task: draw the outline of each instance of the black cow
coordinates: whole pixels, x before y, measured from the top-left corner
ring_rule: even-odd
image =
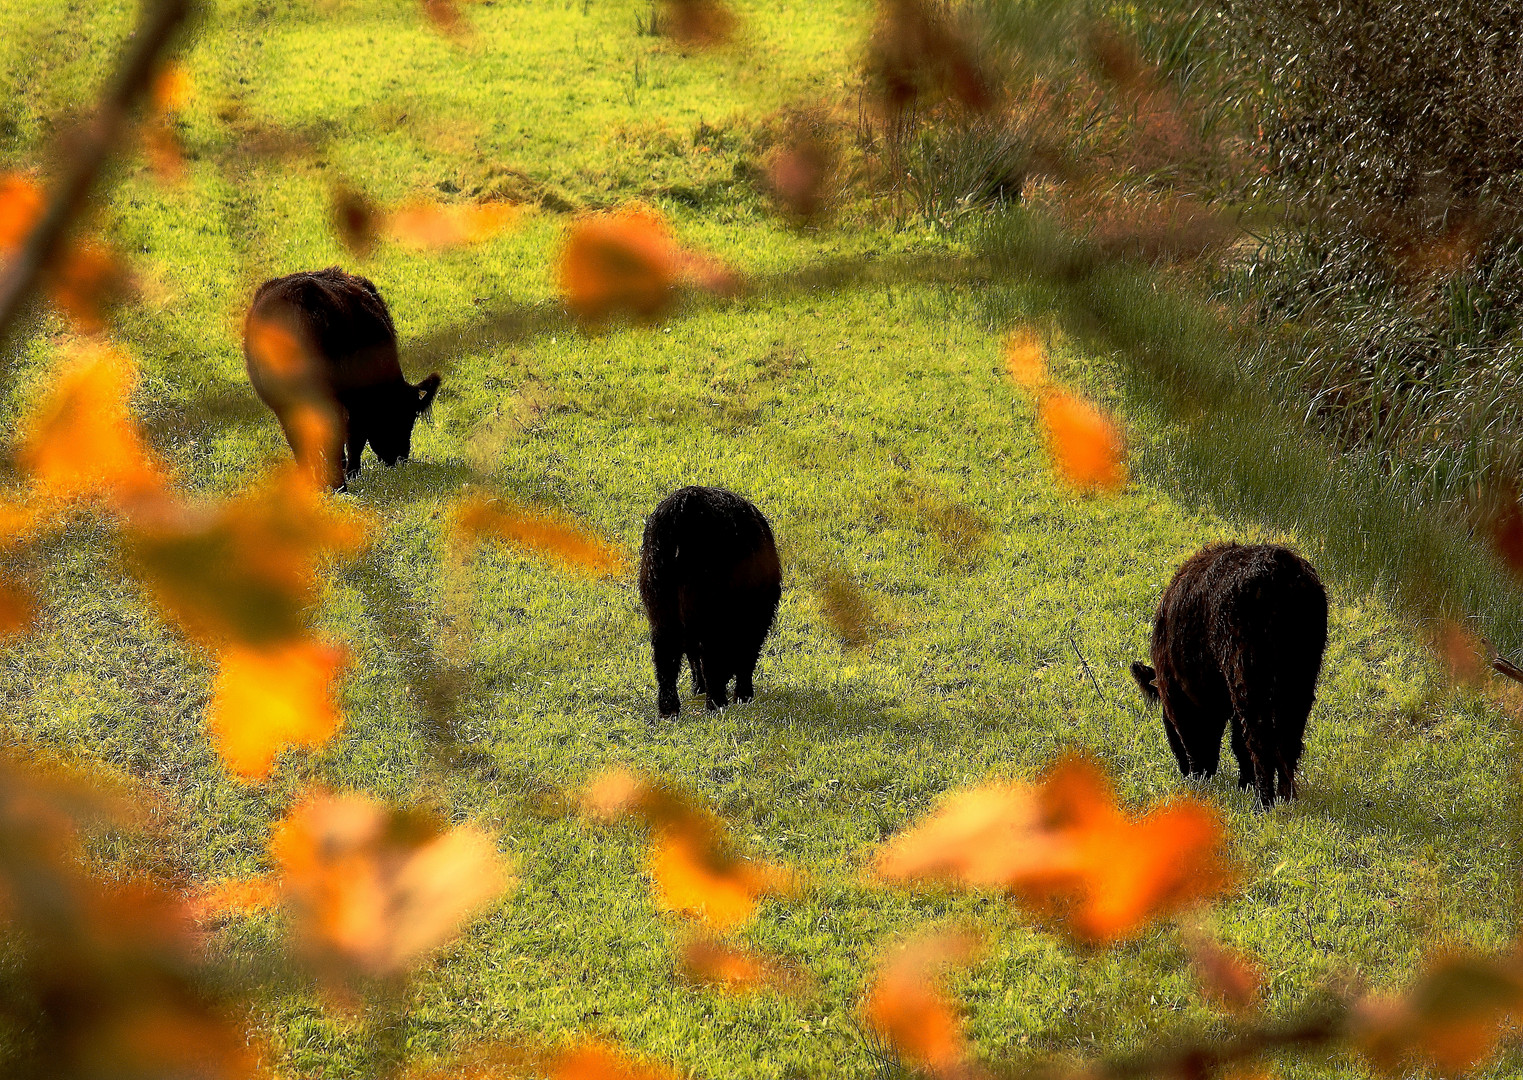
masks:
[[[1154,622],[1151,649],[1153,666],[1133,662],[1130,669],[1147,698],[1162,701],[1166,735],[1183,775],[1215,775],[1223,730],[1230,717],[1232,749],[1239,766],[1239,788],[1255,785],[1262,806],[1297,796],[1295,775],[1327,636],[1327,598],[1313,567],[1293,552],[1278,545],[1210,544],[1181,565],[1163,595]]]
[[[297,457],[310,456],[334,489],[358,473],[366,442],[388,467],[408,457],[414,422],[430,408],[441,380],[435,372],[414,386],[405,381],[398,359],[396,333],[388,310],[373,282],[331,266],[324,270],[291,274],[265,282],[256,292],[244,324],[244,355],[250,380],[258,396],[274,411]],[[315,419],[317,435],[303,428],[303,416]]]
[[[677,682],[684,654],[688,659],[694,692],[706,693],[708,710],[725,707],[727,683],[734,677],[736,700],[746,702],[754,697],[753,676],[760,651],[774,619],[781,593],[780,565],[771,528],[759,510],[746,499],[720,488],[689,486],[672,493],[655,508],[644,527],[640,564],[640,592],[651,626],[659,715],[666,718],[680,712]]]

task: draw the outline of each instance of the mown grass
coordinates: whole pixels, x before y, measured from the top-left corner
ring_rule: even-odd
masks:
[[[431,806],[491,828],[518,864],[519,887],[393,996],[360,1010],[332,1006],[306,986],[278,983],[250,1017],[282,1076],[382,1076],[488,1040],[555,1044],[588,1032],[614,1037],[701,1076],[875,1075],[880,1068],[854,1021],[867,970],[885,944],[929,921],[971,919],[989,936],[984,958],[951,978],[982,1054],[999,1061],[1112,1052],[1224,1024],[1191,981],[1178,932],[1165,926],[1112,950],[1081,949],[997,899],[881,892],[863,881],[871,845],[921,816],[947,790],[994,776],[1030,777],[1071,748],[1100,758],[1132,807],[1186,790],[1124,667],[1144,653],[1151,608],[1179,559],[1213,538],[1317,540],[1255,526],[1225,486],[1193,499],[1170,471],[1170,419],[1143,414],[1144,473],[1116,499],[1080,499],[1053,482],[1034,432],[1032,408],[1001,376],[1000,340],[1012,319],[1050,314],[1055,294],[924,230],[852,225],[791,233],[738,177],[758,118],[797,97],[845,88],[868,12],[851,4],[744,8],[753,37],[738,58],[688,57],[634,30],[644,4],[502,2],[471,7],[475,41],[451,46],[403,3],[219,4],[188,54],[198,93],[185,132],[195,156],[184,188],[165,188],[132,163],[99,218],[148,283],[115,335],[144,365],[139,415],[189,487],[232,491],[286,452],[242,377],[235,321],[256,278],[339,261],[376,279],[394,310],[409,373],[444,372],[435,427],[420,427],[412,462],[391,472],[369,465],[349,496],[381,522],[370,551],[328,573],[319,626],[352,649],[343,734],[318,754],[291,754],[267,786],[240,786],[215,762],[202,729],[209,666],[122,581],[106,530],[87,522],[31,561],[46,604],[38,632],[0,655],[7,741],[41,743],[145,778],[174,810],[169,839],[157,852],[130,844],[114,855],[124,874],[152,863],[190,883],[261,871],[270,824],[312,783]],[[1516,799],[1506,722],[1480,694],[1449,689],[1388,601],[1351,567],[1331,568],[1332,634],[1298,804],[1260,815],[1225,775],[1194,790],[1224,812],[1244,874],[1210,919],[1225,939],[1264,958],[1270,1014],[1282,1014],[1356,978],[1394,987],[1443,944],[1501,947],[1515,930],[1516,857],[1506,819]],[[648,510],[682,483],[721,483],[752,497],[771,518],[784,552],[786,592],[752,705],[657,722],[645,626],[631,578],[589,582],[503,548],[452,565],[445,538],[449,500],[471,487],[570,510],[633,550]],[[656,200],[683,233],[754,275],[756,290],[735,302],[691,303],[664,325],[587,334],[564,320],[552,298],[550,264],[564,217],[541,209],[509,237],[437,256],[386,248],[362,263],[342,251],[327,227],[328,184],[340,174],[388,200],[424,192],[455,198],[508,173],[514,169],[577,205]],[[609,763],[628,763],[687,785],[725,815],[748,850],[808,872],[804,896],[768,904],[740,936],[810,972],[803,997],[724,998],[675,980],[672,954],[683,928],[653,909],[635,831],[596,828],[564,812],[566,792]],[[23,161],[46,129],[38,114],[89,92],[92,65],[44,48],[61,36],[106,43],[127,23],[127,7],[6,4],[6,20],[45,28],[2,47],[12,70],[39,47],[50,89],[31,89],[8,156]],[[851,579],[876,608],[877,641],[849,651],[834,636],[810,583]],[[1074,333],[1057,339],[1056,372],[1124,405],[1112,360]],[[250,917],[221,931],[215,947],[248,958],[282,931],[274,918]],[[14,417],[37,388],[53,344],[34,341],[5,406]],[[248,152],[275,127],[302,135],[301,150],[275,161]],[[1361,1075],[1339,1058],[1292,1074]]]

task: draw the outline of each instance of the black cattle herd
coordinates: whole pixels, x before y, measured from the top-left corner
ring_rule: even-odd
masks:
[[[1239,787],[1254,787],[1262,807],[1297,796],[1295,776],[1326,640],[1327,596],[1312,566],[1284,546],[1227,544],[1210,545],[1183,563],[1162,596],[1153,625],[1150,665],[1133,663],[1132,672],[1147,698],[1161,702],[1165,732],[1182,774],[1214,776],[1226,727],[1239,768]],[[257,290],[245,323],[244,353],[250,381],[259,397],[274,411],[294,452],[303,455],[300,411],[313,408],[333,421],[322,427],[317,456],[330,487],[339,489],[358,472],[366,443],[387,466],[408,458],[415,419],[428,410],[440,385],[439,373],[409,385],[400,368],[394,322],[376,287],[367,279],[332,268],[274,278]],[[659,716],[674,716],[680,709],[677,682],[685,655],[695,693],[704,693],[708,710],[724,708],[731,679],[737,702],[751,701],[755,667],[781,598],[781,571],[772,529],[756,505],[720,488],[692,486],[670,494],[651,513],[644,530],[639,571],[640,595],[650,623]],[[300,363],[252,344],[257,327],[274,325],[299,347]]]

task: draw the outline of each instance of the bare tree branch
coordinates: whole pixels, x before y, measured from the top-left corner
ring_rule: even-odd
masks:
[[[1307,1051],[1333,1047],[1349,1038],[1348,1012],[1344,1006],[1332,1004],[1282,1022],[1242,1028],[1217,1040],[1182,1041],[1160,1046],[1132,1055],[1112,1058],[1069,1069],[996,1068],[993,1075],[1008,1080],[1202,1080],[1218,1076],[1224,1067],[1256,1060],[1279,1051]]]
[[[197,8],[199,0],[160,0],[147,5],[108,89],[100,100],[51,195],[45,212],[0,278],[0,344],[6,340],[18,315],[36,291],[41,273],[55,262],[72,225],[92,191],[107,160],[125,136],[133,108],[147,94],[155,74],[180,30]]]
[[[1512,663],[1504,657],[1497,655],[1491,662],[1491,667],[1499,673],[1523,684],[1523,669]]]

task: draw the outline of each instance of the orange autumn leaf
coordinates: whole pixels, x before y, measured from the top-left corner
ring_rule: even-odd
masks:
[[[122,286],[126,273],[116,256],[102,245],[91,243],[75,243],[64,251],[50,275],[49,293],[54,301],[81,331],[97,333],[104,325],[103,307]]]
[[[207,921],[233,914],[245,914],[277,907],[282,899],[279,883],[273,876],[265,875],[259,877],[227,880],[206,886],[196,891],[190,898],[190,909],[197,921]]]
[[[355,794],[338,796],[319,795],[297,806],[275,831],[269,849],[277,865],[283,891],[305,945],[315,958],[376,977],[397,973],[454,937],[469,918],[505,891],[512,882],[508,866],[489,834],[470,826],[450,828],[430,816],[393,809],[365,796]]]
[[[19,633],[27,628],[35,617],[36,600],[32,593],[16,583],[0,579],[0,639],[7,638]]]
[[[884,623],[871,599],[849,575],[836,569],[828,567],[818,574],[814,582],[814,590],[821,609],[830,627],[845,649],[849,651],[869,646],[880,636]]]
[[[1491,1057],[1505,1027],[1523,1011],[1523,972],[1514,958],[1501,962],[1475,956],[1457,956],[1433,962],[1414,987],[1402,996],[1365,1000],[1354,1010],[1352,1028],[1354,1042],[1371,1062],[1384,1071],[1395,1072],[1403,1064],[1414,1060],[1431,1062],[1447,1075],[1468,1072]]]
[[[553,1080],[681,1080],[681,1075],[664,1064],[634,1059],[617,1049],[604,1043],[590,1040],[558,1053],[550,1063],[549,1074]]]
[[[50,389],[24,423],[27,433],[18,454],[18,462],[40,494],[57,501],[103,495],[120,501],[157,491],[162,483],[161,471],[144,445],[127,403],[137,376],[129,359],[104,346],[84,346],[57,372]]]
[[[735,34],[737,20],[732,10],[720,0],[662,0],[663,16],[662,22],[663,32],[677,42],[698,47],[713,47],[728,43]]]
[[[143,881],[126,882],[90,869],[80,839],[95,826],[129,827],[144,824],[144,799],[154,799],[148,788],[102,766],[69,766],[51,754],[12,746],[0,755],[0,836],[5,837],[4,915],[8,985],[50,996],[52,1017],[28,1030],[42,1040],[33,1048],[6,1047],[7,1075],[52,1075],[74,1077],[196,1077],[200,1080],[251,1080],[256,1074],[246,1035],[225,1016],[208,984],[204,939],[183,899]]]
[[[1519,492],[1510,483],[1504,485],[1486,500],[1493,504],[1486,512],[1481,527],[1495,552],[1513,573],[1523,573],[1523,508],[1520,504]]]
[[[1098,941],[1133,936],[1150,921],[1225,888],[1227,877],[1221,854],[1221,826],[1214,812],[1195,800],[1179,800],[1134,820],[1115,806],[1113,790],[1097,767],[1081,759],[1069,759],[1053,769],[1039,786],[993,784],[955,794],[928,820],[890,841],[879,852],[874,873],[885,882],[940,878],[970,888],[1006,888],[1037,907],[1050,907],[1058,900],[1071,901],[1068,921],[1076,935]]]
[[[925,0],[879,0],[877,23],[869,46],[868,75],[875,94],[889,112],[901,111],[924,99],[948,99],[974,111],[986,110],[996,102],[996,80],[987,58],[969,28],[959,24],[955,9]]]
[[[172,1076],[195,1077],[199,1080],[254,1080],[265,1075],[246,1036],[225,1019],[211,1015],[195,1015],[176,1004],[149,993],[132,1002],[100,1030],[94,1039],[109,1057],[115,1075],[127,1077]]]
[[[12,173],[0,178],[0,255],[21,247],[45,210],[44,196],[39,186],[27,177]]]
[[[191,95],[191,80],[185,69],[180,64],[167,64],[154,78],[150,91],[150,109],[143,128],[144,148],[151,167],[164,181],[177,181],[183,177],[185,170],[184,157],[179,140],[172,126],[174,115],[183,110]]]
[[[252,359],[262,374],[267,372],[280,380],[297,380],[310,376],[315,366],[312,355],[293,329],[277,321],[259,318],[249,318],[245,331],[246,344]]]
[[[1119,428],[1108,415],[1080,397],[1063,391],[1053,391],[1043,395],[1039,406],[1041,423],[1056,471],[1066,481],[1082,491],[1113,492],[1123,487],[1127,480],[1123,441]]]
[[[557,284],[571,313],[596,323],[619,315],[651,320],[665,313],[675,301],[679,284],[720,295],[731,295],[739,288],[735,274],[721,262],[680,246],[662,215],[646,207],[631,207],[616,212],[583,216],[572,224],[557,261]]]
[[[188,632],[214,644],[229,642],[255,647],[293,641],[305,636],[307,611],[316,600],[318,559],[356,551],[366,543],[370,524],[366,517],[347,511],[317,490],[297,468],[281,469],[250,490],[232,499],[206,503],[167,502],[129,517],[124,533],[132,566],[161,608]]]
[[[394,239],[419,249],[436,249],[478,243],[496,236],[514,224],[521,214],[521,209],[513,204],[502,202],[454,205],[417,203],[399,208],[384,216],[383,230]]]
[[[1047,382],[1047,370],[1046,351],[1040,338],[1027,327],[1012,333],[1006,340],[1005,349],[1006,368],[1011,378],[1020,386],[1029,390],[1040,389]]]
[[[108,249],[97,243],[72,242],[60,250],[46,276],[48,292],[58,306],[85,332],[94,332],[102,326],[101,309],[111,294],[119,288],[125,277],[120,261]],[[22,247],[45,211],[46,205],[42,191],[34,181],[22,175],[10,174],[0,178],[0,262]]]
[[[178,140],[171,128],[161,119],[148,120],[143,130],[143,146],[150,168],[165,183],[174,183],[182,179],[185,173],[185,160]]]
[[[1459,682],[1474,684],[1484,681],[1489,673],[1489,668],[1484,647],[1478,638],[1459,623],[1446,619],[1440,624],[1433,643],[1452,679]]]
[[[958,1012],[933,983],[936,972],[948,963],[966,963],[977,952],[978,938],[967,932],[945,932],[922,935],[891,954],[880,966],[862,1009],[868,1024],[890,1042],[902,1058],[942,1076],[961,1072],[967,1061],[969,1049]]]
[[[340,453],[342,416],[331,400],[324,395],[314,394],[306,400],[287,405],[283,418],[283,426],[289,435],[297,468],[294,474],[311,490],[327,493],[337,463],[330,460],[330,455]]]
[[[581,803],[590,815],[606,821],[631,813],[644,817],[652,831],[647,861],[659,907],[698,919],[718,930],[727,930],[751,918],[761,896],[786,894],[797,888],[794,876],[782,867],[743,858],[734,851],[722,822],[710,812],[699,807],[679,793],[618,768],[593,780],[585,791]]]
[[[1080,887],[1081,901],[1072,919],[1080,935],[1106,941],[1136,934],[1152,919],[1221,890],[1227,882],[1221,859],[1222,828],[1217,814],[1197,800],[1176,800],[1133,821],[1114,804],[1114,793],[1104,775],[1093,763],[1075,759],[1059,765],[1048,776],[1041,792],[1045,825],[1064,837],[1071,849],[1067,867],[1051,866],[1033,875],[1027,888],[1039,897]]]
[[[647,863],[655,883],[657,904],[665,909],[699,919],[718,930],[727,930],[748,920],[755,912],[759,896],[788,891],[788,877],[776,868],[728,854],[702,828],[691,831],[662,830],[652,840]]]
[[[23,505],[0,498],[0,548],[14,546],[30,538],[49,516],[34,507]]]
[[[1058,859],[1058,842],[1044,834],[1037,793],[1027,785],[991,784],[959,792],[947,799],[941,808],[927,820],[888,842],[878,853],[874,872],[881,880],[898,881],[926,878],[944,878],[972,888],[1004,888],[1026,875],[1031,864]]]
[[[743,286],[741,278],[735,271],[719,259],[694,251],[683,249],[680,258],[680,279],[685,286],[720,297],[733,297],[739,295]]]
[[[588,320],[602,320],[621,313],[650,319],[664,313],[674,301],[681,267],[678,247],[663,218],[653,211],[635,208],[616,213],[584,216],[573,223],[557,262],[558,287],[572,312]]]
[[[797,222],[804,223],[819,217],[826,207],[832,173],[836,165],[836,153],[830,145],[813,136],[804,136],[774,152],[769,158],[765,176],[767,190],[781,209]]]
[[[369,255],[375,246],[378,233],[383,223],[384,214],[364,193],[346,184],[339,184],[333,190],[331,220],[341,242],[355,254],[363,257]]]
[[[189,102],[193,87],[190,75],[183,65],[176,63],[170,63],[163,66],[154,78],[151,87],[150,97],[152,110],[161,114],[182,111]]]
[[[692,939],[683,945],[678,954],[678,968],[682,976],[692,983],[714,987],[734,993],[770,988],[787,990],[795,986],[798,980],[774,961],[754,952],[735,948],[716,938],[705,936]]]
[[[255,649],[231,645],[221,654],[207,721],[219,755],[235,774],[246,780],[266,778],[278,753],[287,746],[318,746],[330,739],[342,721],[333,701],[332,680],[348,660],[344,649],[304,639]]]
[[[469,29],[462,12],[460,0],[420,0],[424,14],[436,27],[446,34],[457,35],[462,34]]]
[[[1257,1003],[1265,980],[1264,967],[1248,954],[1221,944],[1201,932],[1186,936],[1186,945],[1193,969],[1206,997],[1230,1009],[1239,1011],[1248,1009]]]
[[[314,486],[325,491],[332,464],[325,459],[343,441],[338,431],[343,421],[322,367],[308,345],[292,327],[280,321],[251,316],[245,322],[244,337],[248,361],[259,371],[262,382],[287,403],[281,419],[302,474],[309,478]]]
[[[611,576],[622,572],[628,561],[622,550],[562,518],[516,504],[469,496],[458,504],[454,513],[455,536],[461,542],[474,542],[484,538],[504,540],[595,576]]]
[[[650,790],[650,786],[646,780],[628,769],[614,768],[605,771],[590,781],[584,790],[580,799],[583,811],[600,822],[611,822],[627,814],[637,812]]]

